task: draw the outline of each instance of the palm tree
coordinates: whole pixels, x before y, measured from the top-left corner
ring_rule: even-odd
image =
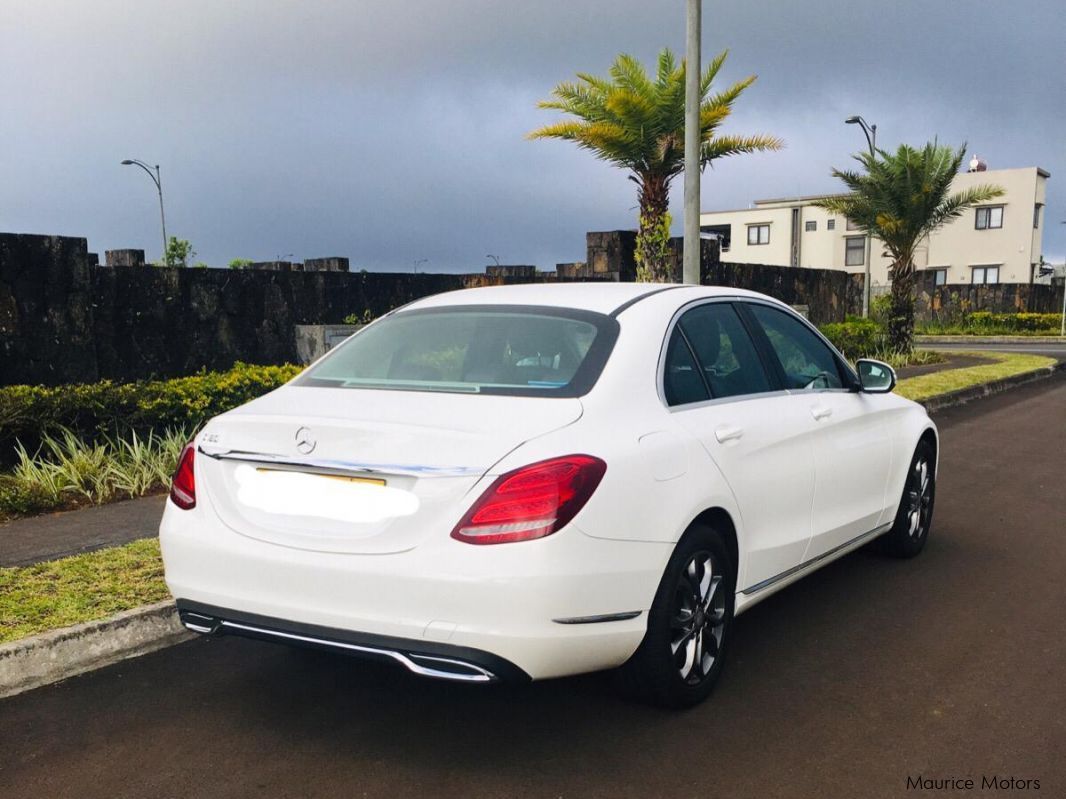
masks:
[[[638,279],[665,282],[672,279],[667,247],[669,236],[669,189],[672,180],[684,169],[685,62],[678,64],[672,52],[666,48],[659,54],[656,78],[652,81],[641,62],[626,54],[618,55],[606,79],[579,72],[577,82],[563,82],[553,89],[553,99],[540,102],[539,108],[564,112],[578,118],[547,125],[528,134],[530,139],[563,139],[593,152],[597,157],[630,171],[629,178],[639,186],[639,227],[637,245]],[[757,79],[752,75],[711,96],[710,88],[728,54],[725,50],[711,62],[701,77],[701,167],[727,155],[782,148],[782,140],[768,135],[738,136],[717,135],[718,129],[731,112],[734,101]]]
[[[966,149],[965,144],[956,151],[934,141],[919,149],[902,144],[895,153],[879,150],[872,154],[865,152],[853,157],[866,169],[862,172],[833,169],[832,174],[844,183],[850,193],[824,198],[814,204],[847,218],[883,243],[886,257],[890,258],[891,299],[888,318],[888,339],[892,350],[909,355],[913,346],[914,314],[914,254],[919,243],[931,233],[949,221],[959,217],[966,209],[1002,195],[1004,189],[993,185],[979,185],[960,192],[950,193],[952,181],[959,172]]]

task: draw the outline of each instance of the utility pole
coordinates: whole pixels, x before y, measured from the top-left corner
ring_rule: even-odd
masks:
[[[701,27],[702,0],[687,0],[686,41],[685,151],[684,164],[684,228],[683,251],[683,283],[694,284],[700,283],[700,156],[701,142],[700,137]]]

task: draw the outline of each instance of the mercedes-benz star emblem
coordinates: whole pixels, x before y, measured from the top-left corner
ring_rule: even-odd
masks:
[[[296,449],[302,454],[307,455],[312,453],[317,446],[317,442],[311,430],[306,427],[300,427],[295,434]]]

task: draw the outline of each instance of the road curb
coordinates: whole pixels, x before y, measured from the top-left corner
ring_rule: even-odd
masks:
[[[174,601],[168,600],[120,613],[105,619],[88,622],[0,645],[0,698],[11,696],[130,658],[136,657],[181,642],[193,636],[181,626]]]
[[[919,402],[931,413],[964,404],[974,400],[1000,393],[1011,388],[1037,381],[1051,378],[1060,372],[1066,371],[1066,362],[1060,362],[1053,365],[973,386],[934,396]]]
[[[1059,344],[1066,342],[1064,338],[1056,335],[1046,336],[980,336],[958,335],[919,335],[914,337],[915,344],[947,344],[963,346],[973,344],[995,345],[1002,344],[1044,344],[1048,343]]]

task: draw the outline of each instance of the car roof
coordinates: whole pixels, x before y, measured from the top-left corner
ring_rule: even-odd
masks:
[[[734,296],[767,297],[759,293],[731,287],[681,284],[628,283],[603,281],[597,282],[536,283],[480,287],[447,292],[420,299],[407,305],[403,309],[430,308],[457,305],[530,305],[580,309],[606,314],[614,313],[646,297],[664,292],[676,293],[679,304],[699,297]]]

